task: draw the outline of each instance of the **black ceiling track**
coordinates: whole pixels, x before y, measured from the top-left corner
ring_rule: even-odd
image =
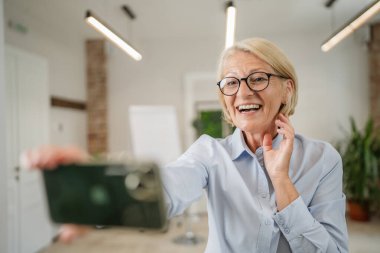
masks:
[[[129,6],[126,5],[122,5],[122,8],[128,17],[130,17],[132,20],[136,18],[136,16]]]
[[[325,7],[327,8],[331,8],[333,5],[337,0],[327,0],[325,3]]]

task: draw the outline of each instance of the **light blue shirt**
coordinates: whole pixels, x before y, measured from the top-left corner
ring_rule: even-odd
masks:
[[[237,128],[233,134],[224,139],[215,139],[206,135],[201,136],[179,159],[169,164],[163,169],[162,174],[169,215],[169,217],[180,214],[193,202],[199,199],[205,188],[208,199],[208,212],[209,232],[208,241],[205,252],[209,253],[288,252],[300,252],[304,253],[319,252],[348,252],[348,240],[345,216],[345,196],[342,191],[342,165],[341,158],[337,151],[328,143],[309,139],[297,134],[295,138],[293,151],[290,164],[289,175],[300,196],[280,212],[277,211],[274,190],[264,165],[262,147],[258,148],[254,154],[247,146],[241,131]],[[273,147],[277,149],[283,137],[279,134],[273,141]]]

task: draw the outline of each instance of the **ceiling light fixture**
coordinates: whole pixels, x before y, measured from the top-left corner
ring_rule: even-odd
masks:
[[[137,61],[140,61],[142,58],[141,54],[136,50],[120,36],[110,28],[105,23],[95,16],[89,11],[87,11],[85,21],[90,25],[112,42],[119,47]]]
[[[226,11],[227,15],[226,24],[226,31],[225,44],[225,48],[231,47],[233,44],[235,39],[235,35],[236,17],[236,8],[233,3],[233,1],[228,1],[226,4]]]
[[[349,35],[364,24],[368,20],[378,12],[379,12],[380,8],[380,0],[374,2],[367,7],[362,10],[361,12],[348,22],[340,29],[326,40],[322,45],[321,47],[322,51],[326,52],[328,51]]]

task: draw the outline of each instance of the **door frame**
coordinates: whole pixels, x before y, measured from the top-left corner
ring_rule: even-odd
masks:
[[[7,228],[8,228],[5,224],[7,224],[7,212],[8,208],[7,201],[7,181],[6,170],[7,166],[6,157],[7,152],[6,141],[6,107],[5,109],[6,101],[6,90],[5,85],[4,56],[4,24],[3,19],[4,15],[3,8],[3,0],[0,0],[0,224],[3,224],[0,227],[0,252],[7,252],[8,245]]]

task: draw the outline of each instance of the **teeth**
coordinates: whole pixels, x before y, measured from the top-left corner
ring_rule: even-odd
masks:
[[[246,110],[255,109],[259,109],[260,107],[260,105],[256,104],[251,104],[249,105],[242,105],[238,106],[238,109],[241,110]]]

